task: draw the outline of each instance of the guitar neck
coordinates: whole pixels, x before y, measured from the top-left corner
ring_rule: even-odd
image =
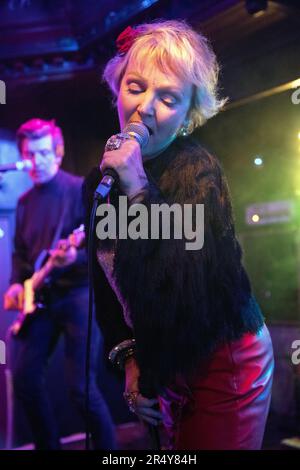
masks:
[[[46,279],[54,268],[55,267],[52,259],[51,254],[44,266],[33,274],[32,279],[31,277],[32,283],[32,287],[34,291],[35,291],[42,287]],[[64,250],[66,250],[72,246],[76,248],[82,248],[85,240],[84,226],[82,224],[78,229],[74,230],[72,234],[71,233],[65,241],[64,239]]]

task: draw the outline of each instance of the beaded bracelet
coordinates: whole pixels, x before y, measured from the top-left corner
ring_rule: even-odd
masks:
[[[109,354],[109,359],[112,364],[117,366],[122,370],[124,370],[125,364],[126,359],[131,356],[134,355],[136,342],[135,343],[135,339],[129,339],[120,343],[111,350]]]

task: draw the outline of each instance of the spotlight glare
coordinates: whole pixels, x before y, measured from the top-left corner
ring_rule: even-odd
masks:
[[[261,166],[263,163],[263,159],[260,157],[256,157],[254,160],[254,164],[257,166]]]
[[[300,85],[300,79],[295,79],[297,80],[292,81],[291,86],[293,88],[298,88]]]
[[[255,17],[262,16],[260,15],[264,14],[267,9],[268,5],[267,0],[246,0],[245,3],[246,9],[249,14],[254,16]]]

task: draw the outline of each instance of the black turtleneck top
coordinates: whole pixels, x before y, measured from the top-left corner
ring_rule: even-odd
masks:
[[[62,218],[62,223],[59,238],[67,238],[83,221],[83,210],[81,194],[82,178],[68,173],[60,169],[57,174],[48,182],[40,185],[36,185],[20,197],[18,202],[16,214],[15,249],[13,254],[11,283],[21,283],[33,274],[36,261],[42,250],[51,248],[59,222]],[[86,254],[84,249],[79,249],[76,263],[65,268],[55,269],[51,276],[53,285],[64,287],[78,286],[87,284]]]

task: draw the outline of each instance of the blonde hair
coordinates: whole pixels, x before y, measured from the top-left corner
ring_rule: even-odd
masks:
[[[206,120],[216,115],[228,99],[218,99],[217,90],[219,67],[214,53],[206,38],[201,34],[195,31],[183,21],[170,20],[168,21],[156,21],[152,23],[139,25],[135,28],[136,34],[130,47],[126,53],[119,53],[108,62],[104,70],[103,78],[108,84],[114,95],[118,95],[121,82],[128,64],[131,59],[142,65],[145,61],[151,61],[163,72],[171,72],[182,79],[190,82],[193,86],[193,93],[189,113],[189,122],[187,128],[189,134],[196,128],[204,124]]]

